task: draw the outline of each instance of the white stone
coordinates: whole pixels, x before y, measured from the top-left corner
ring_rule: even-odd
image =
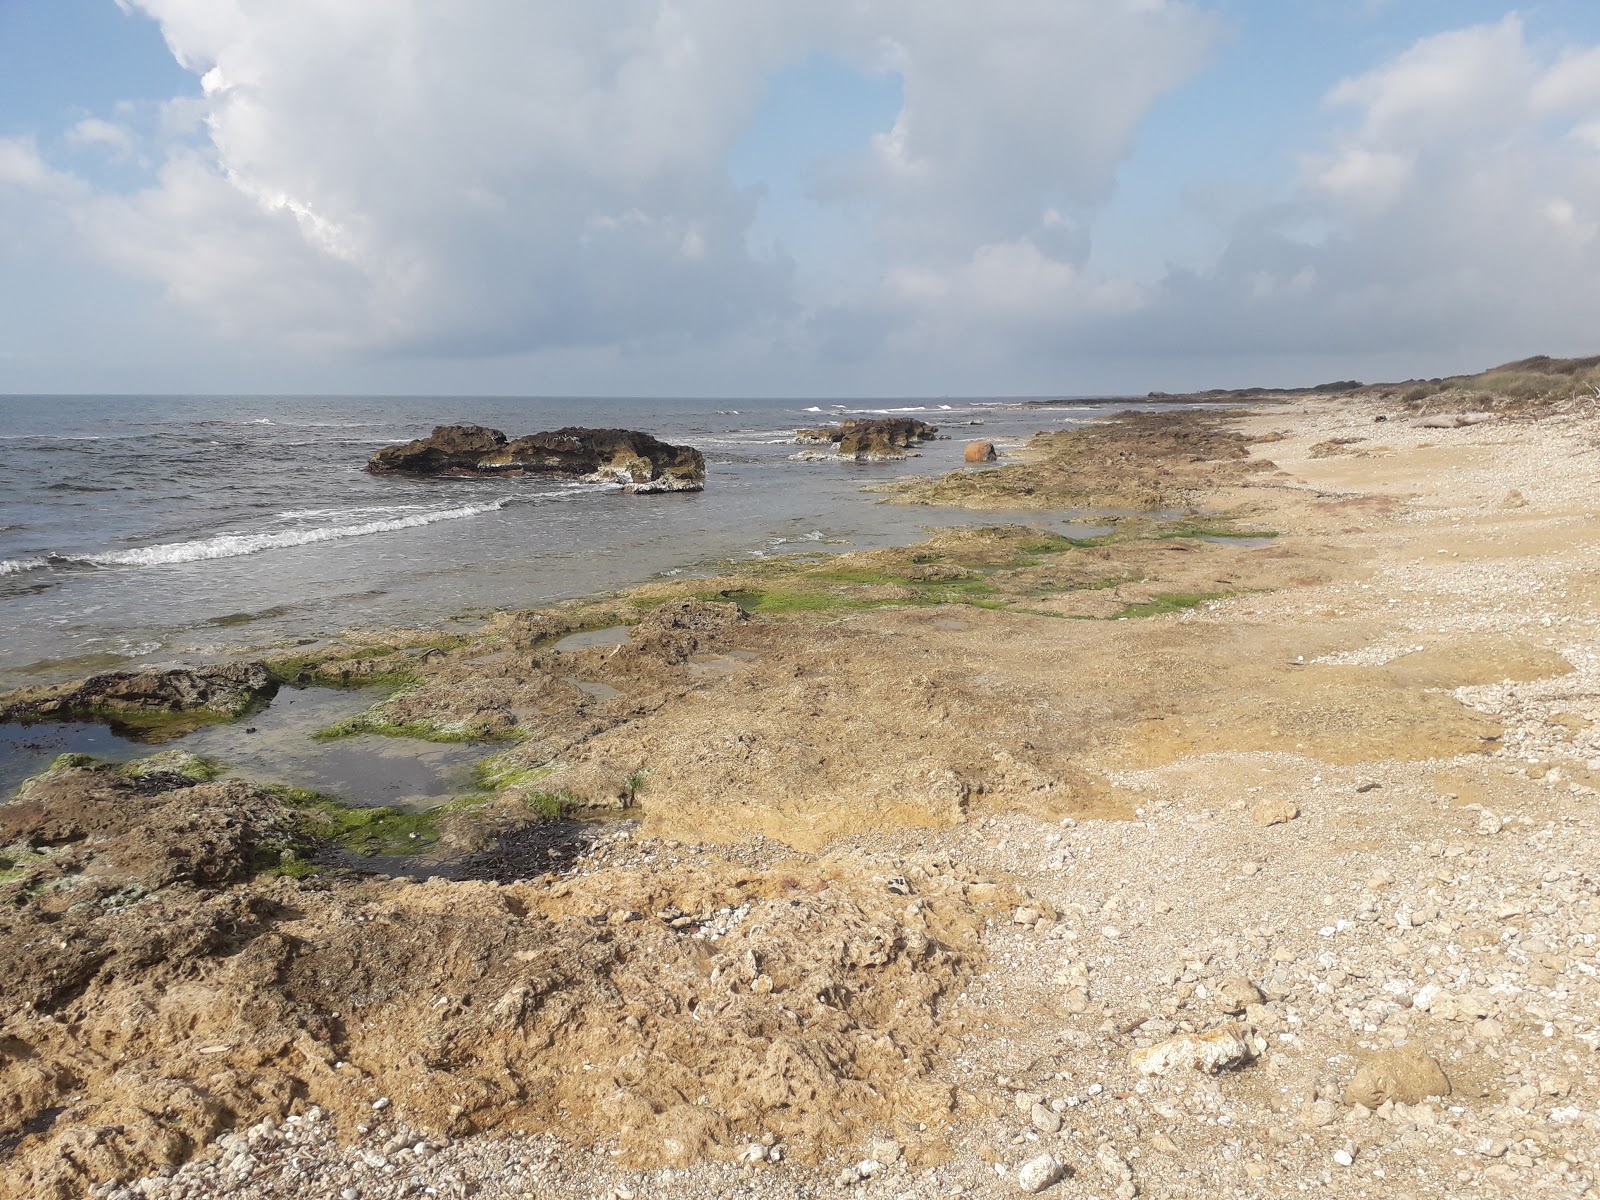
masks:
[[[1019,1190],[1026,1194],[1037,1194],[1059,1182],[1063,1175],[1063,1168],[1055,1158],[1049,1155],[1042,1155],[1021,1165],[1016,1172],[1015,1181]]]
[[[1236,1024],[1228,1024],[1202,1035],[1182,1035],[1150,1047],[1134,1050],[1129,1057],[1129,1063],[1139,1073],[1149,1076],[1165,1075],[1175,1070],[1187,1068],[1210,1074],[1243,1066],[1256,1058],[1264,1047],[1261,1041]]]

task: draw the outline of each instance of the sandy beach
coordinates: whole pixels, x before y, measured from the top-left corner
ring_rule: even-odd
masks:
[[[398,686],[325,735],[373,734],[482,746],[481,793],[434,811],[375,820],[308,795],[261,788],[166,741],[142,767],[65,759],[0,808],[0,952],[11,965],[0,1015],[0,1197],[537,1197],[1089,1196],[1593,1196],[1600,1129],[1600,855],[1595,836],[1600,778],[1600,425],[1592,401],[1524,405],[1371,389],[1123,416],[1041,436],[996,468],[894,482],[887,500],[970,507],[972,524],[903,548],[782,559],[491,619],[475,632],[361,633],[264,667],[291,687]],[[1103,524],[1055,533],[985,514],[1099,510]]]

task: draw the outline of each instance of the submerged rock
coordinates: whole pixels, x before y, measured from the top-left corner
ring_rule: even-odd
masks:
[[[569,427],[510,440],[500,431],[473,425],[436,427],[428,437],[374,451],[367,468],[371,473],[437,477],[521,476],[544,473],[574,476],[598,482],[621,482],[627,491],[638,493],[703,490],[705,474],[704,455],[692,447],[670,445],[646,433],[630,430]]]
[[[816,445],[820,448],[802,452],[794,457],[804,459],[833,458],[857,461],[880,461],[904,459],[912,448],[940,435],[937,427],[912,418],[893,418],[875,419],[849,418],[837,426],[796,430],[796,441]]]

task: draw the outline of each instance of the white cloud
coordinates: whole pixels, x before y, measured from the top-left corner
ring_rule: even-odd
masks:
[[[1415,362],[1448,360],[1466,366],[1533,352],[1594,352],[1600,283],[1600,87],[1593,84],[1600,48],[1575,47],[1558,54],[1532,43],[1514,15],[1500,22],[1425,38],[1396,58],[1330,89],[1328,104],[1353,118],[1331,149],[1302,156],[1302,178],[1289,201],[1242,221],[1222,258],[1206,271],[1172,273],[1149,311],[1111,335],[1174,353],[1253,357],[1290,354],[1311,357],[1410,355]],[[1322,231],[1310,241],[1294,232],[1308,226]]]
[[[79,121],[68,130],[65,136],[68,143],[75,146],[101,148],[115,159],[125,159],[132,156],[136,147],[136,140],[132,132],[124,126],[96,117],[88,117]]]
[[[343,352],[485,354],[579,345],[670,347],[793,319],[796,264],[746,244],[756,203],[728,181],[727,155],[755,115],[769,76],[818,52],[903,76],[905,103],[895,127],[835,178],[833,197],[869,215],[882,257],[858,265],[856,299],[891,297],[918,270],[977,285],[991,307],[1016,311],[1015,296],[1083,291],[1081,221],[1105,200],[1140,120],[1154,100],[1199,68],[1216,30],[1187,0],[880,0],[624,0],[596,5],[547,0],[343,0],[118,0],[156,19],[176,59],[201,79],[202,98],[173,102],[163,119],[177,141],[153,185],[133,195],[101,195],[79,212],[85,239],[123,268],[157,282],[174,300],[229,335]],[[112,146],[116,127],[93,118],[74,129],[72,141]],[[1068,213],[1067,234],[1043,229],[1039,214],[1051,206]],[[182,132],[198,118],[205,135],[198,147]]]
[[[52,169],[42,158],[34,141],[30,138],[0,137],[0,187],[58,198],[74,194],[79,190],[76,180],[69,174]]]

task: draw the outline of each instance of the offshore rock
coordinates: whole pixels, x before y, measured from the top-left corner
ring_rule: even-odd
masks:
[[[620,482],[626,491],[638,493],[703,490],[706,469],[702,452],[692,447],[670,445],[642,431],[569,427],[510,440],[500,431],[473,425],[436,427],[429,437],[377,450],[366,467],[371,473],[434,477],[514,477],[545,473],[573,476],[596,482]]]
[[[906,458],[913,447],[938,436],[938,427],[910,418],[889,418],[877,419],[849,418],[837,426],[796,430],[797,442],[833,447],[832,452],[803,452],[796,458],[833,458],[857,461],[886,461]]]

